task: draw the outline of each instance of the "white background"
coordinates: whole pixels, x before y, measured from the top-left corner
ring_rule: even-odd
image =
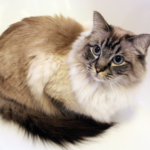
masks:
[[[87,25],[92,23],[93,10],[99,11],[104,17],[108,23],[119,26],[125,29],[133,31],[137,34],[144,33],[150,33],[150,0],[0,0],[0,34],[11,24],[20,20],[25,17],[43,15],[52,15],[61,13],[66,16],[70,16],[80,22]],[[117,118],[121,123],[101,137],[94,138],[88,142],[84,142],[83,144],[73,145],[68,145],[68,150],[130,150],[150,150],[150,53],[148,53],[147,60],[147,74],[143,83],[141,86],[141,89],[138,95],[137,108],[134,112],[130,110],[124,112],[120,114]],[[46,150],[61,149],[53,144],[43,144],[42,142],[38,141],[33,142],[31,139],[24,135],[21,129],[18,131],[18,127],[13,124],[8,124],[0,120],[0,150]]]

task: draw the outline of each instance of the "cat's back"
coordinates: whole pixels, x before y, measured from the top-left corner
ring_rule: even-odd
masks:
[[[43,59],[47,59],[48,56],[55,55],[60,56],[67,55],[71,48],[72,43],[76,40],[79,34],[84,30],[82,26],[74,20],[69,18],[66,18],[61,15],[59,16],[53,16],[55,17],[46,16],[34,17],[26,18],[19,22],[11,25],[0,37],[0,88],[3,92],[11,90],[13,94],[15,92],[22,93],[19,91],[23,91],[28,95],[25,91],[27,89],[28,90],[26,80],[28,73],[30,67],[33,62],[33,60],[37,66]]]
[[[0,50],[2,50],[3,46],[9,46],[17,44],[19,45],[22,44],[26,46],[27,46],[32,43],[33,46],[33,43],[40,44],[43,40],[43,44],[50,44],[56,46],[57,50],[59,48],[63,48],[71,44],[83,30],[83,27],[79,23],[74,20],[70,18],[66,18],[61,15],[59,16],[55,15],[54,17],[48,16],[31,17],[23,19],[23,20],[17,23],[13,24],[1,35],[0,40]]]
[[[19,22],[11,25],[0,37],[0,74],[2,73],[7,74],[4,69],[10,69],[14,70],[13,65],[15,67],[19,65],[23,65],[20,67],[23,67],[25,62],[29,61],[39,55],[43,53],[47,54],[52,53],[54,54],[65,55],[70,51],[72,43],[76,40],[79,34],[83,31],[83,26],[78,23],[74,20],[70,18],[66,18],[61,15],[59,16],[55,15],[57,16],[52,17],[50,16],[46,16],[34,17],[26,18]]]

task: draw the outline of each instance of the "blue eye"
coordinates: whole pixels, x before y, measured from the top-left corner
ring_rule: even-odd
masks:
[[[118,55],[114,57],[113,58],[113,62],[116,64],[121,64],[124,60],[124,58],[122,56]]]
[[[100,47],[96,45],[96,46],[93,47],[93,53],[98,56],[99,54],[100,56],[101,51]]]

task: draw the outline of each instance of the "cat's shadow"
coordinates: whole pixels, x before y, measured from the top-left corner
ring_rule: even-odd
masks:
[[[119,123],[129,122],[134,116],[136,111],[135,108],[127,107],[119,111],[115,114],[113,115],[111,119],[113,123],[114,122]]]

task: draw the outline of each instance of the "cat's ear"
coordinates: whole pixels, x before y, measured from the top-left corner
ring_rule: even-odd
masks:
[[[139,34],[141,35],[136,35],[138,36],[134,37],[132,42],[135,48],[138,50],[144,55],[146,54],[147,50],[150,45],[150,35],[148,34]]]
[[[94,10],[93,17],[93,31],[97,31],[101,30],[110,31],[110,27],[103,17],[99,12],[95,11]]]

